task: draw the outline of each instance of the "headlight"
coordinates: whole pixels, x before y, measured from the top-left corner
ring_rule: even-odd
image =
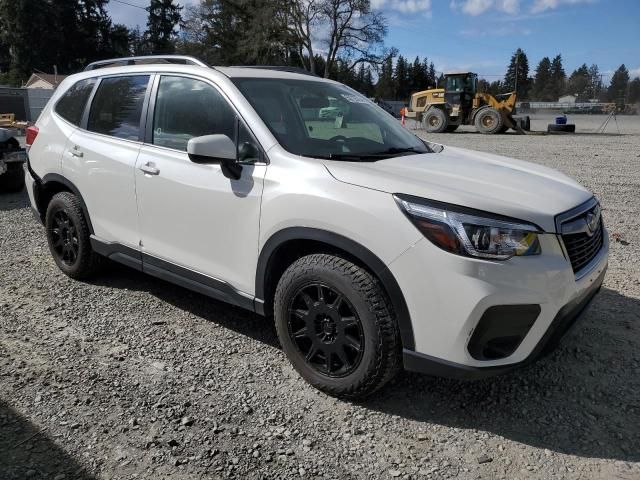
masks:
[[[537,226],[502,217],[463,208],[402,195],[393,196],[400,207],[419,230],[433,243],[441,249],[457,254],[490,259],[505,260],[515,256],[539,255],[541,251],[538,236],[541,231]]]

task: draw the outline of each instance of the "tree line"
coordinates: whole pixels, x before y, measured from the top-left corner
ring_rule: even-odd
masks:
[[[545,102],[555,102],[564,95],[574,95],[577,102],[587,102],[591,101],[606,102],[614,102],[620,104],[640,102],[640,78],[636,77],[632,80],[626,66],[622,64],[613,74],[608,85],[603,82],[603,75],[596,64],[588,66],[585,62],[568,76],[564,68],[561,54],[557,54],[552,58],[545,56],[539,62],[532,76],[529,75],[529,62],[526,54],[522,49],[518,48],[511,57],[504,79],[489,82],[484,79],[479,80],[479,90],[496,95],[517,90],[518,99]]]
[[[412,93],[442,84],[442,75],[427,58],[409,60],[384,44],[388,23],[383,13],[372,8],[371,0],[202,0],[194,5],[183,7],[175,0],[148,0],[146,26],[133,28],[113,23],[106,10],[109,0],[0,0],[0,84],[21,85],[34,71],[51,72],[54,67],[62,74],[78,72],[89,62],[101,59],[134,55],[178,53],[195,56],[212,65],[279,65],[303,68],[318,75],[344,82],[367,95],[387,99],[407,100]],[[528,59],[523,49],[517,49],[511,58],[504,77],[494,81],[480,80],[479,89],[495,95],[517,90],[519,98],[524,100],[555,101],[564,94],[575,94],[579,101],[593,100],[633,103],[640,101],[640,78],[631,79],[624,64],[613,74],[609,85],[604,85],[597,65],[582,65],[567,76],[560,55],[541,59],[531,76]]]

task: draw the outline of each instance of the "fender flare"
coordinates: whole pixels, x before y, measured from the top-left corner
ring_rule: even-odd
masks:
[[[415,340],[409,311],[403,294],[394,276],[385,264],[372,252],[362,245],[344,236],[325,230],[308,227],[289,227],[274,233],[266,242],[260,253],[257,264],[255,294],[257,299],[265,299],[266,280],[272,258],[279,248],[287,242],[295,240],[314,240],[335,247],[348,253],[370,269],[375,276],[380,280],[392,304],[399,329],[404,350],[415,350]]]
[[[94,230],[92,225],[90,216],[85,202],[82,195],[77,187],[72,182],[62,175],[54,173],[50,173],[45,175],[40,181],[36,180],[37,189],[34,189],[37,204],[40,208],[40,201],[43,189],[46,189],[48,184],[57,183],[61,184],[65,187],[79,199],[81,206],[91,234],[94,234]],[[46,215],[46,209],[44,212],[40,212],[43,222]]]

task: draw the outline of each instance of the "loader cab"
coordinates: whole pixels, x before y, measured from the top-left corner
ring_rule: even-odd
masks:
[[[463,117],[469,114],[473,107],[473,102],[477,89],[477,74],[469,72],[462,72],[460,73],[453,73],[445,74],[445,101],[450,109],[452,117]]]

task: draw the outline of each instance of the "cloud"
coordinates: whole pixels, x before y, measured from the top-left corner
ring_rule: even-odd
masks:
[[[423,13],[430,14],[431,10],[431,0],[372,0],[371,3],[372,8],[377,9],[381,9],[385,8],[389,10],[394,10],[403,13]]]
[[[632,79],[632,80],[637,77],[640,77],[640,66],[629,70],[630,79]]]
[[[514,15],[518,13],[520,8],[520,0],[465,0],[461,2],[457,0],[450,0],[450,8],[453,10],[460,10],[467,15],[476,16],[483,14],[490,10],[494,9],[500,12]]]
[[[535,0],[531,9],[532,13],[538,13],[543,12],[548,10],[552,10],[556,9],[562,5],[573,5],[582,4],[593,3],[597,0]]]

